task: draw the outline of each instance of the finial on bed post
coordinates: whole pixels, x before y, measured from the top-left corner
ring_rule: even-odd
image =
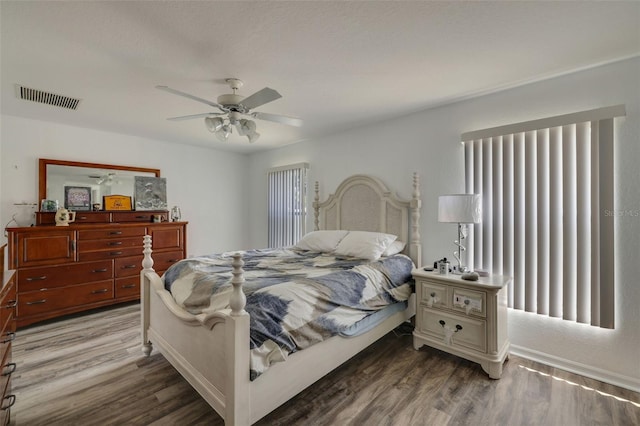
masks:
[[[413,186],[412,199],[410,204],[411,220],[410,252],[410,256],[414,261],[417,267],[421,266],[422,259],[421,250],[420,220],[421,200],[419,175],[416,171],[413,176]]]
[[[313,204],[314,212],[314,230],[319,230],[319,183],[317,180],[315,183],[315,195]]]
[[[231,316],[237,316],[245,314],[244,308],[246,304],[246,297],[242,289],[242,285],[245,280],[243,274],[244,272],[242,268],[244,264],[240,253],[235,253],[233,256],[233,260],[232,265],[233,269],[232,273],[233,277],[231,282],[233,286],[233,291],[230,297]]]

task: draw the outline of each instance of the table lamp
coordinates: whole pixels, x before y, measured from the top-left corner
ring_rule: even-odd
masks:
[[[454,256],[458,262],[458,273],[467,272],[467,267],[463,265],[462,253],[467,248],[462,244],[467,235],[466,224],[471,223],[480,223],[482,214],[481,211],[481,194],[452,194],[439,196],[438,209],[438,221],[448,223],[458,223],[458,239],[454,241],[454,245],[458,248],[453,252]]]

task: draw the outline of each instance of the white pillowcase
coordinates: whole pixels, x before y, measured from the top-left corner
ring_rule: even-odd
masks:
[[[395,240],[386,248],[382,254],[382,256],[391,256],[399,253],[402,252],[405,247],[405,243],[399,240]]]
[[[325,252],[329,253],[334,251],[338,245],[339,242],[347,235],[349,231],[343,230],[322,230],[318,231],[313,231],[305,235],[294,247],[298,249],[319,252]]]
[[[339,243],[335,250],[335,254],[360,258],[370,260],[377,260],[391,243],[397,239],[397,236],[390,234],[362,231],[350,231]]]

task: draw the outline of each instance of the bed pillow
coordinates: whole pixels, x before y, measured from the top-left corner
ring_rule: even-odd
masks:
[[[401,252],[402,252],[405,247],[405,243],[399,240],[395,240],[386,248],[382,254],[382,256],[392,256]]]
[[[349,231],[343,230],[322,230],[318,231],[313,231],[303,236],[301,240],[293,247],[302,250],[306,250],[318,252],[325,252],[329,253],[334,251],[338,245],[339,242],[347,235]]]
[[[335,254],[354,257],[369,260],[377,260],[391,243],[397,239],[396,235],[375,232],[359,231],[350,231],[339,243],[335,250]]]

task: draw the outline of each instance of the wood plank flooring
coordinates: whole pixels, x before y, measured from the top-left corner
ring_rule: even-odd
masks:
[[[640,394],[513,356],[505,365],[502,380],[490,380],[478,365],[427,347],[414,351],[409,326],[402,326],[379,341],[261,420],[258,425],[610,425],[640,425]],[[13,391],[18,396],[12,412],[12,425],[223,425],[221,419],[156,350],[148,359],[141,354],[139,339],[139,304],[130,304],[101,310],[19,330],[13,348],[13,357],[18,369],[13,376]]]

